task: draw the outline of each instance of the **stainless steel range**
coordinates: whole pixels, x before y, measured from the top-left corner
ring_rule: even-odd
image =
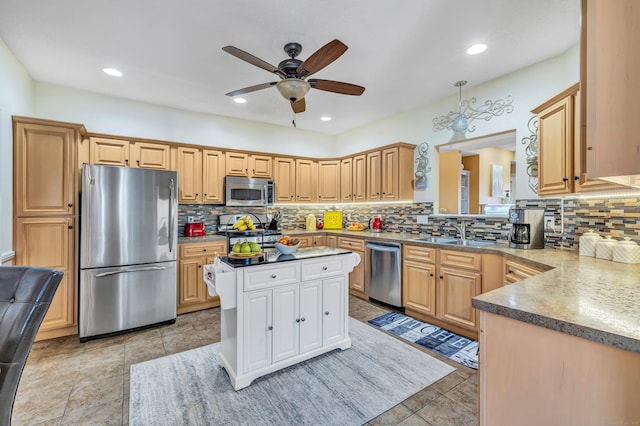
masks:
[[[257,243],[264,249],[274,248],[275,244],[282,235],[280,230],[266,229],[271,219],[264,214],[250,215],[254,220],[257,229],[253,231],[246,231],[240,232],[233,230],[232,226],[238,219],[247,214],[236,214],[232,215],[220,215],[219,219],[218,234],[227,236],[229,248],[229,252],[236,242],[253,242]]]

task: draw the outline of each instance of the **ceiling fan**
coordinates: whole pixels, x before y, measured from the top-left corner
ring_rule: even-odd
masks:
[[[311,75],[326,67],[341,56],[348,48],[345,44],[335,39],[319,49],[304,61],[295,58],[303,51],[301,44],[294,42],[287,43],[283,48],[289,58],[282,61],[276,67],[242,50],[232,46],[223,47],[222,50],[242,60],[280,76],[281,80],[276,82],[270,82],[247,87],[226,93],[227,96],[235,96],[275,86],[285,99],[289,100],[294,113],[304,112],[306,108],[304,97],[310,88],[341,94],[360,96],[364,92],[365,88],[361,86],[337,81],[316,79],[306,79]]]

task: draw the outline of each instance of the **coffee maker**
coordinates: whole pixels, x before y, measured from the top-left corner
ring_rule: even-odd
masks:
[[[509,236],[509,247],[521,249],[540,249],[544,248],[544,209],[533,209],[513,207],[509,209],[509,216],[512,227]]]

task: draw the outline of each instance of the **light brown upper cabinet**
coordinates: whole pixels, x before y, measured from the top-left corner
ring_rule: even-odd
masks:
[[[366,191],[368,201],[375,201],[380,200],[382,196],[381,191],[382,170],[381,151],[375,151],[366,154],[366,172],[367,176]]]
[[[72,215],[75,211],[76,181],[75,176],[76,166],[75,162],[76,148],[79,138],[78,132],[74,128],[52,125],[14,121],[14,198],[16,217],[62,215]]]
[[[400,146],[381,150],[381,160],[382,164],[381,171],[381,200],[387,201],[413,200],[413,195],[412,180],[414,175],[413,171],[414,151],[414,147]]]
[[[194,148],[184,147],[178,147],[177,152],[177,167],[179,175],[179,193],[178,195],[179,203],[194,204],[220,204],[224,202],[223,187],[224,183],[225,157],[221,151],[209,150],[202,150]]]
[[[305,159],[295,159],[296,177],[296,195],[295,202],[317,202],[317,200],[318,163],[316,161]]]
[[[636,121],[640,108],[640,57],[637,44],[640,39],[640,3],[636,0],[624,0],[608,1],[584,0],[583,5],[582,25],[584,25],[581,55],[581,79],[586,82],[586,93],[582,93],[586,103],[586,149],[587,175],[592,178],[640,174],[640,142]],[[633,176],[619,182],[629,181],[633,182]]]
[[[327,202],[332,201],[336,202],[341,200],[340,195],[341,180],[340,179],[341,164],[340,160],[327,160],[318,162],[318,202]]]
[[[265,178],[271,178],[273,175],[273,157],[264,155],[260,155],[235,152],[226,152],[226,175],[233,176]]]
[[[275,202],[295,202],[296,186],[296,167],[295,160],[291,158],[281,157],[274,157],[274,171],[275,193]]]
[[[362,155],[353,156],[352,175],[352,188],[353,194],[352,201],[366,201],[367,197],[367,164],[366,157],[363,153]]]
[[[91,164],[135,167],[162,170],[171,170],[170,157],[170,146],[162,144],[147,142],[131,142],[127,140],[92,136],[89,138],[90,144],[89,151]]]
[[[353,198],[353,191],[352,187],[353,177],[352,175],[353,171],[353,158],[347,158],[340,161],[340,201],[345,202],[351,202]]]

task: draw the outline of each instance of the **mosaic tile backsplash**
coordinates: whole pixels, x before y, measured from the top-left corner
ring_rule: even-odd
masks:
[[[467,237],[471,239],[498,240],[507,241],[511,225],[506,218],[455,218],[433,217],[433,203],[377,204],[331,204],[283,205],[269,206],[268,213],[273,214],[276,210],[282,213],[281,227],[284,232],[304,229],[306,215],[313,214],[317,217],[322,217],[324,211],[342,210],[344,222],[358,221],[367,225],[370,217],[380,214],[383,218],[383,226],[385,231],[452,237],[459,236],[451,223],[458,223],[463,219],[467,224]],[[545,208],[545,215],[555,217],[555,232],[545,232],[545,244],[549,247],[577,248],[579,237],[588,230],[592,230],[602,235],[611,235],[620,241],[623,237],[629,237],[636,242],[640,242],[640,195],[632,196],[611,195],[600,198],[581,199],[577,198],[518,200],[515,204],[519,207]],[[265,208],[230,208],[214,205],[179,205],[179,234],[183,235],[188,216],[193,216],[196,222],[205,222],[207,233],[215,233],[218,226],[218,215],[248,213],[265,214]],[[417,224],[417,215],[429,215],[428,224]]]

